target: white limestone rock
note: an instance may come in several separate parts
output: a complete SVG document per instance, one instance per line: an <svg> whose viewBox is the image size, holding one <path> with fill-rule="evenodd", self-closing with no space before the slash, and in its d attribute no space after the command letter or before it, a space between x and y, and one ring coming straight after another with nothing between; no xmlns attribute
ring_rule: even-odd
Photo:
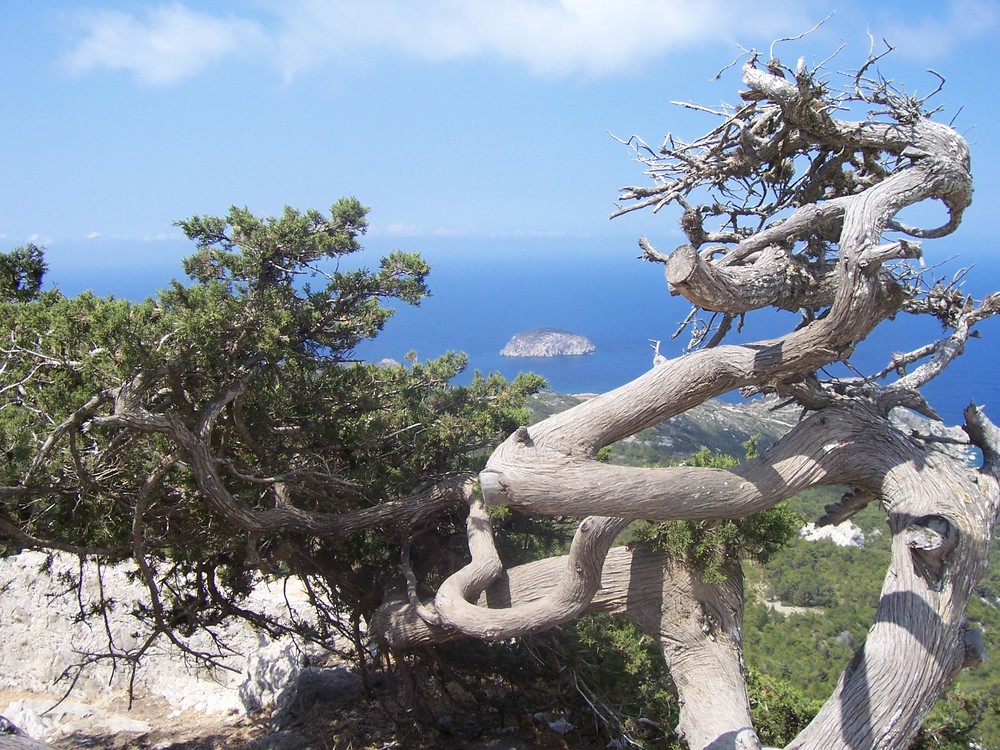
<svg viewBox="0 0 1000 750"><path fill-rule="evenodd" d="M817 541L823 539L828 539L838 546L846 547L850 546L863 549L865 545L865 536L861 528L848 519L837 525L818 527L812 522L806 524L800 531L800 536L809 541Z"/></svg>
<svg viewBox="0 0 1000 750"><path fill-rule="evenodd" d="M80 564L74 556L27 551L0 560L0 643L0 690L22 698L0 708L0 712L36 739L51 741L87 725L96 731L146 732L149 728L103 709L127 696L131 670L123 660L91 663L78 674L69 702L61 703L57 712L47 712L68 687L76 672L68 667L86 660L84 655L107 653L109 631L119 654L142 643L149 632L130 612L149 595L127 564L102 567L99 581L94 564L84 566L79 590L73 582L81 576ZM229 669L208 670L161 638L144 657L135 679L136 701L143 705L161 705L180 714L224 717L241 715L275 703L278 696L298 679L305 663L318 660L326 653L288 637L273 639L253 629L247 622L232 617L215 628L216 635L232 650L218 657ZM288 619L290 606L298 619L310 616L302 583L294 579L285 582L259 584L245 603L278 619ZM79 621L80 610L98 601L100 587L112 604L105 620ZM216 653L217 647L207 633L197 633L187 640L192 649L202 652Z"/></svg>

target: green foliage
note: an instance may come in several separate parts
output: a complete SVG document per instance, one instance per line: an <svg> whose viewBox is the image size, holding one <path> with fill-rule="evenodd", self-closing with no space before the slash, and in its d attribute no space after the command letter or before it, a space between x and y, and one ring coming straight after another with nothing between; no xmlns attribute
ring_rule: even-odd
<svg viewBox="0 0 1000 750"><path fill-rule="evenodd" d="M995 596L982 595L978 593L970 601L966 619L983 633L987 654L987 658L977 665L961 672L955 680L952 687L956 697L973 696L982 704L981 717L971 733L984 747L1000 747L1000 680L997 676L997 661L995 655L1000 653L1000 600ZM994 537L991 546L991 566L981 585L985 582L984 593L990 594L992 583L1000 578L1000 539ZM946 709L946 713L954 714L961 718L964 713L953 709ZM978 710L963 712L972 716L978 715ZM936 709L930 718L935 721ZM949 693L949 702L953 702Z"/></svg>
<svg viewBox="0 0 1000 750"><path fill-rule="evenodd" d="M62 425L92 399L109 400L108 385L129 376L143 357L145 331L157 329L151 303L133 305L116 299L102 299L88 293L67 299L57 292L45 292L32 302L8 302L0 305L0 327L9 332L11 351L6 357L3 373L5 389L0 398L0 444L7 460L0 464L0 480L5 485L34 486L40 495L61 493L59 487L78 486L79 475L87 472L96 436L79 431L80 424L70 423L64 431L54 426ZM97 480L63 498L63 502L41 503L29 495L11 498L5 506L10 517L29 534L48 535L85 546L105 546L125 532L131 522L121 514L114 492ZM116 462L133 462L132 469L139 472L152 465L148 451L137 442L124 440L116 446ZM51 455L51 461L41 464L33 463L42 441L50 431L63 438Z"/></svg>
<svg viewBox="0 0 1000 750"><path fill-rule="evenodd" d="M784 603L801 607L828 607L848 605L862 600L872 607L877 603L882 577L889 561L888 544L867 544L865 549L838 546L827 540L808 542L800 540L781 551L775 561L772 580L773 595ZM844 570L858 570L860 567L872 575L844 576Z"/></svg>
<svg viewBox="0 0 1000 750"><path fill-rule="evenodd" d="M738 519L710 521L675 521L640 524L633 532L634 541L649 543L677 559L686 560L707 582L717 582L724 579L723 566L727 560L744 559L763 563L772 558L796 532L802 521L800 516L788 510L786 505L780 504L772 508ZM703 449L684 464L704 468L729 469L740 463L735 457ZM754 439L744 445L748 459L756 455L757 445Z"/></svg>
<svg viewBox="0 0 1000 750"><path fill-rule="evenodd" d="M751 597L745 611L744 652L747 663L767 675L800 686L807 699L827 698L857 648L863 644L877 607L882 581L890 560L889 534L880 537L870 537L864 549L838 546L827 540L811 542L800 538L793 539L764 565L758 590L786 605L804 608L800 613L784 614ZM790 506L797 509L822 503L822 493L811 493L789 501ZM832 490L826 494L827 502L839 492Z"/></svg>
<svg viewBox="0 0 1000 750"><path fill-rule="evenodd" d="M885 524L879 510L872 506L852 519L868 533L865 549L839 547L828 541L793 540L761 568L748 570L749 595L745 613L744 654L751 676L756 672L777 685L796 685L806 702L816 706L831 693L844 668L864 642L875 613L890 557L890 536L869 533ZM958 675L949 693L938 702L914 743L913 748L965 748L971 740L983 747L1000 747L1000 688L990 659ZM996 645L1000 627L1000 608L974 596L967 611L970 622L979 623L986 637L988 650ZM820 488L801 494L788 503L795 510L816 517L824 505L834 501L841 492L836 488ZM799 613L782 613L765 604L753 590L786 604L804 608ZM755 714L755 725L761 728L760 718ZM998 569L995 557L991 571Z"/></svg>
<svg viewBox="0 0 1000 750"><path fill-rule="evenodd" d="M810 722L822 706L823 701L818 699L809 699L798 690L787 683L770 675L764 674L750 666L745 671L753 724L763 744L771 746L785 746Z"/></svg>
<svg viewBox="0 0 1000 750"><path fill-rule="evenodd" d="M43 278L47 268L44 262L44 249L30 243L6 253L0 253L0 300L27 302L37 298L40 291Z"/></svg>
<svg viewBox="0 0 1000 750"><path fill-rule="evenodd" d="M628 736L637 747L660 748L665 741L678 748L672 731L679 718L679 708L660 647L652 639L630 623L619 618L592 612L576 620L564 635L569 639L567 664L579 689L585 693L607 723L610 736Z"/></svg>
<svg viewBox="0 0 1000 750"><path fill-rule="evenodd" d="M177 282L160 296L165 308L178 317L178 332L189 346L217 344L228 348L225 352L206 350L200 357L200 366L211 366L216 360L241 361L232 354L242 354L251 365L261 361L279 362L290 357L313 363L349 359L357 343L377 335L393 312L380 301L393 298L415 305L428 294L425 282L430 267L416 254L394 252L381 260L379 270L340 270L341 259L362 249L357 238L366 231L365 208L355 199L341 199L332 206L329 218L316 211L299 212L287 207L280 218L257 218L245 209L232 208L227 217L196 217L178 224L199 250L184 261L184 270L196 284L186 287Z"/></svg>
<svg viewBox="0 0 1000 750"><path fill-rule="evenodd" d="M1000 692L995 684L991 696L976 692L966 693L959 691L950 691L935 705L911 746L911 750L964 750L971 747L995 747L990 738L994 741L998 736L995 731L990 732L990 726L995 727L1000 719Z"/></svg>
<svg viewBox="0 0 1000 750"><path fill-rule="evenodd" d="M388 691L410 685L419 685L397 716L399 727L406 727L406 738L399 741L406 747L461 747L484 743L484 737L512 735L511 743L540 748L579 748L583 750L625 746L653 750L682 750L683 746L672 730L678 721L679 709L659 646L630 623L606 614L589 613L550 631L516 639L490 642L467 639L440 644L432 651L410 653L407 663L407 680L387 683ZM413 725L432 727L436 737L423 744L411 738ZM551 722L567 721L574 728L562 738L548 728ZM392 700L379 702L391 708Z"/></svg>
<svg viewBox="0 0 1000 750"><path fill-rule="evenodd" d="M872 619L860 620L856 611L848 614L835 609L785 615L758 601L749 601L745 608L744 653L748 665L769 676L799 687L806 698L819 700L828 697L841 673L849 662L856 648L862 644Z"/></svg>
<svg viewBox="0 0 1000 750"><path fill-rule="evenodd" d="M545 383L530 374L509 382L497 375L475 374L468 386L450 382L468 366L466 356L450 352L434 360L384 368L354 361L354 347L378 333L393 313L386 301L418 304L427 294L428 265L416 254L391 252L371 271L345 258L360 251L367 209L350 197L336 202L327 213L287 209L278 217L262 218L235 207L224 217L197 217L178 223L198 249L183 264L189 278L140 303L85 294L68 298L56 291L33 293L31 269L44 270L41 251L2 256L19 280L0 302L0 325L9 335L0 368L0 489L0 542L10 551L25 545L98 550L111 560L140 555L171 560L170 586L165 586L163 628L174 622L208 624L227 612L227 599L245 591L255 570L306 575L336 610L367 617L397 578L401 535L413 532L412 561L419 574L431 579L455 568L464 544L464 506L414 515L412 530L396 522L346 536L310 535L278 523L265 532L231 520L240 513L263 513L288 508L340 518L396 502L453 473L479 469L489 448L529 418L523 401ZM221 515L211 493L229 498L230 513Z"/></svg>

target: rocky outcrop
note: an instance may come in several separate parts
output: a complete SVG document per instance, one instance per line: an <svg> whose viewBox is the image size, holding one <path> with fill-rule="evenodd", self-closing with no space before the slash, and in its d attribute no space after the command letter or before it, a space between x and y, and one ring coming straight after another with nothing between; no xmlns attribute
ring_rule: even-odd
<svg viewBox="0 0 1000 750"><path fill-rule="evenodd" d="M48 748L52 748L52 746L37 742L26 736L18 735L0 735L0 750L42 750Z"/></svg>
<svg viewBox="0 0 1000 750"><path fill-rule="evenodd" d="M515 334L500 352L500 356L515 357L545 357L586 355L596 351L595 345L585 336L554 327L539 327Z"/></svg>
<svg viewBox="0 0 1000 750"><path fill-rule="evenodd" d="M800 531L800 536L808 541L817 541L823 539L827 539L839 546L863 549L865 545L865 536L862 529L849 520L848 520L836 525L817 527L815 523L807 523Z"/></svg>
<svg viewBox="0 0 1000 750"><path fill-rule="evenodd" d="M69 555L26 552L0 560L0 699L0 713L36 740L53 741L80 735L144 735L156 727L152 715L190 722L213 716L228 721L266 707L294 707L312 700L334 678L341 692L349 681L342 668L328 675L306 664L324 662L325 650L290 637L272 638L235 618L220 623L213 632L229 648L216 657L225 668L212 670L199 665L163 639L147 651L132 682L138 710L127 711L129 683L132 677L127 655L148 637L148 629L130 613L146 599L146 591L127 564L97 567L91 562L83 566ZM304 589L295 578L283 583L261 582L244 604L264 612L281 621L312 616ZM201 652L218 653L213 636L199 632L187 639L189 647ZM101 592L112 603L105 616L81 622L80 613L96 606ZM93 655L109 652L109 638L118 659L93 660ZM60 701L72 683L69 700Z"/></svg>

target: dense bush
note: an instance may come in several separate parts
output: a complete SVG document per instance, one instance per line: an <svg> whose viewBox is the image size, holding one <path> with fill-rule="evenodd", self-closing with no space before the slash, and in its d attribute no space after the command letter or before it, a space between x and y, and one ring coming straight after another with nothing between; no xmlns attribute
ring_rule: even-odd
<svg viewBox="0 0 1000 750"><path fill-rule="evenodd" d="M0 329L6 331L0 361L0 554L27 547L60 549L137 562L153 602L143 614L167 638L239 613L270 629L278 625L244 608L241 598L261 574L302 576L319 614L315 624L296 627L303 635L325 639L324 629L343 625L359 648L361 626L400 578L400 547L407 541L412 565L427 582L454 569L464 552L465 498L446 489L481 467L487 449L527 419L523 399L544 384L536 375L511 381L476 373L467 386L450 382L467 366L466 356L450 352L434 360L381 367L356 361L354 347L379 333L398 303L416 305L427 295L428 265L415 253L390 252L372 271L354 259L366 228L366 207L346 197L325 213L287 208L280 217L262 218L235 207L224 217L194 217L179 224L197 249L183 264L187 277L142 302L42 290L43 255L33 246L0 256Z"/></svg>

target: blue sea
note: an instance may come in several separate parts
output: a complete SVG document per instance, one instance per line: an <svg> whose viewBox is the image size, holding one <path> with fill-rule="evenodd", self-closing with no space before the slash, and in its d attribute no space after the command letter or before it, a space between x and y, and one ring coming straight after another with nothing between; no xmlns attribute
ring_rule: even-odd
<svg viewBox="0 0 1000 750"><path fill-rule="evenodd" d="M412 349L424 360L452 349L468 353L471 370L497 371L510 378L526 370L543 375L553 390L566 393L603 392L624 384L653 366L651 340L661 340L660 351L668 357L680 356L690 339L687 331L671 339L690 309L683 299L669 296L661 265L638 261L634 244L615 240L567 242L535 238L518 243L517 251L505 255L498 246L464 254L451 250L425 253L433 266L429 281L433 296L416 308L400 309L378 338L359 347L358 355L367 360L402 359ZM1000 418L1000 385L997 380L1000 320L980 323L981 338L970 340L962 357L922 391L949 424L960 423L962 409L974 400L996 419ZM892 352L908 351L942 336L941 327L935 320L901 315L879 327L846 364L830 367L831 373L843 377L884 368ZM597 346L594 355L547 358L503 358L498 353L514 333L539 326L557 326L585 336ZM989 258L959 258L934 270L934 276L949 278L961 268L974 265L964 289L977 298L1000 287L1000 262ZM743 332L729 340L748 341L776 336L791 329L799 321L796 314L761 311L748 314ZM728 394L727 400L739 400L739 394Z"/></svg>
<svg viewBox="0 0 1000 750"><path fill-rule="evenodd" d="M427 281L433 295L416 307L401 306L378 338L360 346L355 354L368 362L388 358L400 361L412 350L424 361L452 350L466 352L471 365L459 382L467 382L473 371L499 372L510 378L528 370L543 375L553 390L567 393L604 392L627 382L652 367L651 339L661 341L660 352L670 358L681 354L688 341L687 331L671 339L689 309L683 299L669 296L661 265L639 261L635 238L616 236L595 239L538 236L488 239L448 237L366 238L367 251L351 260L376 268L380 255L395 247L421 252L433 269ZM179 260L191 247L163 249L155 258L136 258L134 246L106 248L101 257L113 259L113 264L104 268L64 249L49 253L50 279L68 294L87 288L128 298L143 298L181 274ZM960 423L962 409L972 400L987 407L987 414L1000 420L1000 386L997 379L1000 320L981 323L982 338L970 340L965 353L944 374L924 388L924 394L949 424ZM839 376L851 374L850 365L863 373L884 367L893 351L907 351L941 336L937 322L901 315L894 321L886 321L855 353L848 365L831 368ZM584 335L596 345L596 353L579 357L533 358L503 358L498 353L515 333L539 326L556 326ZM936 277L948 278L962 267L974 266L964 289L977 298L1000 287L1000 261L985 255L961 255L962 249L942 242L928 244L932 259L960 255L933 272ZM773 337L792 328L798 319L796 315L764 311L748 314L744 332L731 340L744 341Z"/></svg>

